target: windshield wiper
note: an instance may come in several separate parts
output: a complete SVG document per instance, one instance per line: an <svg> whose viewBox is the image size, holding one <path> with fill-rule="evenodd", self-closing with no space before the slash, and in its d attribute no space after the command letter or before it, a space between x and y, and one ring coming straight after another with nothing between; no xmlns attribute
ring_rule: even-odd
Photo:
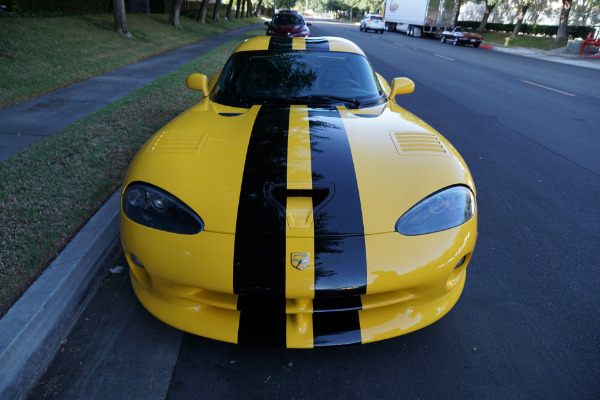
<svg viewBox="0 0 600 400"><path fill-rule="evenodd" d="M354 99L345 97L328 95L307 95L305 96L301 96L288 98L285 100L292 101L307 101L312 103L317 102L321 102L325 101L330 102L342 102L345 104L350 104L356 108L360 107L361 103L359 100Z"/></svg>

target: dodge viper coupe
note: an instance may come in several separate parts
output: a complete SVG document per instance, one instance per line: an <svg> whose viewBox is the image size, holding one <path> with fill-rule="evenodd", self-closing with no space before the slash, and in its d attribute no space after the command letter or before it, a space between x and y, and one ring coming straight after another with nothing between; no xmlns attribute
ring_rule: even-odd
<svg viewBox="0 0 600 400"><path fill-rule="evenodd" d="M232 54L221 71L210 79L199 73L187 77L187 87L202 92L202 99L151 137L132 161L123 185L121 201L121 237L135 294L147 310L169 325L200 336L240 344L298 348L364 343L395 337L424 327L443 317L459 299L477 238L477 212L474 182L463 159L444 137L395 102L396 96L413 92L414 84L409 78L395 78L391 86L374 71L361 49L351 42L340 38L287 38L262 36L244 41Z"/></svg>

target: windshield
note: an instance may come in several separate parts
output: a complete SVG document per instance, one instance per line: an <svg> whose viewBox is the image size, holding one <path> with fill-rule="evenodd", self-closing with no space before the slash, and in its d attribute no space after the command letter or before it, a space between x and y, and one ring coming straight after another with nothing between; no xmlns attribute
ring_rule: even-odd
<svg viewBox="0 0 600 400"><path fill-rule="evenodd" d="M303 18L298 15L286 14L279 14L274 17L272 24L279 25L300 25L304 24Z"/></svg>
<svg viewBox="0 0 600 400"><path fill-rule="evenodd" d="M235 53L227 62L212 93L212 100L225 105L248 108L255 104L346 104L355 108L384 100L384 93L380 86L375 74L366 58L359 54L339 52L283 51L253 51Z"/></svg>

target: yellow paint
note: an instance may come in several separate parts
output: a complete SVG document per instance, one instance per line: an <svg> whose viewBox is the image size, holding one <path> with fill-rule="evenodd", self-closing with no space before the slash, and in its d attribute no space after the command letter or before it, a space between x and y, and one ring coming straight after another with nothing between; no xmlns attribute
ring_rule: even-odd
<svg viewBox="0 0 600 400"><path fill-rule="evenodd" d="M130 274L133 288L137 297L144 307L160 320L176 328L202 336L209 338L233 343L237 343L237 337L239 326L239 311L231 310L226 310L201 304L186 306L178 306L165 301L153 295L152 292L145 290L136 279L134 274Z"/></svg>
<svg viewBox="0 0 600 400"><path fill-rule="evenodd" d="M287 171L288 189L301 189L312 190L312 185L311 154L309 125L307 108L303 106L292 105L290 112L290 120L288 138L288 160Z"/></svg>
<svg viewBox="0 0 600 400"><path fill-rule="evenodd" d="M288 228L298 230L306 230L313 227L313 203L311 197L287 197L286 214ZM312 231L303 231L302 234L312 234Z"/></svg>
<svg viewBox="0 0 600 400"><path fill-rule="evenodd" d="M286 254L288 258L286 269L286 308L289 314L287 318L287 347L312 347L313 338L312 329L312 298L314 298L314 237L313 206L311 197L288 197L287 202ZM312 189L310 136L308 120L308 113L306 107L292 106L290 112L290 124L288 136L288 189ZM306 260L308 256L308 263L299 265L297 259Z"/></svg>
<svg viewBox="0 0 600 400"><path fill-rule="evenodd" d="M306 45L305 38L293 38L292 45L292 50L295 50L302 51L306 50Z"/></svg>
<svg viewBox="0 0 600 400"><path fill-rule="evenodd" d="M248 110L218 107L211 104L208 98L173 120L148 141L131 164L124 186L134 181L150 182L170 193L176 193L178 198L193 209L204 221L206 231L234 234L235 230L238 204L245 159L252 127L260 106L255 106ZM241 116L231 117L220 116L219 112L242 112ZM197 118L201 118L202 124L197 123Z"/></svg>

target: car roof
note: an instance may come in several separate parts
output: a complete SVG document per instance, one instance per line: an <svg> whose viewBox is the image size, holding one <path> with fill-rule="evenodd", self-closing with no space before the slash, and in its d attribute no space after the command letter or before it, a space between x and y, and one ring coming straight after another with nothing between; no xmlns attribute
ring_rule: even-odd
<svg viewBox="0 0 600 400"><path fill-rule="evenodd" d="M364 51L354 43L346 39L337 37L296 37L292 38L265 36L258 36L246 40L235 49L233 53L248 51L252 51L271 50L275 49L280 50L304 50L328 52L346 52L359 54L365 56Z"/></svg>

